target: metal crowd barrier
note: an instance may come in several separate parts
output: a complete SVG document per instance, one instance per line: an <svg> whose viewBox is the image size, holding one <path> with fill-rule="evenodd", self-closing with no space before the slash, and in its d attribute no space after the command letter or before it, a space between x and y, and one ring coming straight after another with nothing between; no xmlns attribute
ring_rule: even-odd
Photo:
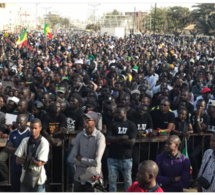
<svg viewBox="0 0 215 195"><path fill-rule="evenodd" d="M161 142L165 142L169 136L169 134L165 135L155 136L149 136L143 137L136 139L136 143L140 144L139 145L139 149L142 142L143 143L147 143L149 144L148 151L148 159L150 159L151 145L151 143L158 143L157 150L158 152L159 150L160 144ZM190 138L189 139L191 140L192 144L192 149L194 149L195 137L201 136L202 138L202 144L201 142L202 148L202 157L205 151L205 139L206 137L210 137L211 135L211 133L205 133L201 135L200 135L196 133L192 133L194 134L190 134ZM139 152L139 160L141 154Z"/></svg>
<svg viewBox="0 0 215 195"><path fill-rule="evenodd" d="M76 135L72 134L67 134L62 142L62 147L61 145L62 150L62 154L61 159L62 163L61 172L61 182L59 183L53 183L53 177L52 179L53 173L53 168L52 153L52 149L51 145L50 148L51 158L49 159L51 162L51 179L49 183L50 186L59 185L61 186L61 191L64 192L66 188L67 193L69 190L69 181L68 168L66 168L67 173L66 182L64 178L65 175L64 170L64 163L65 151L69 151L70 147L70 144L74 139ZM143 143L147 143L149 144L148 151L148 160L150 156L150 147L151 143L158 143L158 151L159 149L159 143L164 142L166 141L169 136L170 135L162 135L158 136L150 136L139 138L135 142L139 144ZM203 155L205 150L204 146L205 138L211 136L210 132L202 135L202 155ZM6 138L0 138L0 147L5 147L7 140ZM8 184L0 185L0 189L1 187L2 186L10 186L10 180L11 182L10 173L10 157L8 166L9 170L9 182ZM194 148L194 138L197 136L201 136L198 134L191 134L190 137L191 140L192 138L193 146Z"/></svg>

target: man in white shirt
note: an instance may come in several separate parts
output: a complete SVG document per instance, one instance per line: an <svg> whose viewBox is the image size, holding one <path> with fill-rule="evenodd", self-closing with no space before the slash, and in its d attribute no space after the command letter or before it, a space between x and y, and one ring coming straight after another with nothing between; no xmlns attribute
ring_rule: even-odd
<svg viewBox="0 0 215 195"><path fill-rule="evenodd" d="M153 67L152 66L148 72L148 75L143 78L147 80L151 90L153 89L153 88L156 84L159 79L159 76L155 73L153 72L155 71Z"/></svg>
<svg viewBox="0 0 215 195"><path fill-rule="evenodd" d="M16 157L17 155L16 162L17 164L24 165L22 169L22 174L20 180L21 184L21 188L20 191L23 192L45 192L45 182L47 178L44 166L48 160L49 148L49 143L44 137L40 135L40 131L42 130L42 124L40 120L36 118L31 121L31 127L30 125L31 133L32 134L30 137L23 139L21 143L15 153ZM40 172L37 183L35 187L32 187L28 184L23 181L25 181L26 171L29 171L27 170L32 170L38 172Z"/></svg>

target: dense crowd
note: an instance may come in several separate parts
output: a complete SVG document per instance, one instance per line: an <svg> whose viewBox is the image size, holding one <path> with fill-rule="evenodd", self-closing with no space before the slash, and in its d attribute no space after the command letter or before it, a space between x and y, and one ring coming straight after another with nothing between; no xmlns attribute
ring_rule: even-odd
<svg viewBox="0 0 215 195"><path fill-rule="evenodd" d="M47 184L52 174L53 183L60 183L62 179L61 169L62 141L67 135L77 139L67 139L70 145L70 151L65 153L66 158L65 163L69 170L69 183L74 185L74 191L85 191L87 178L102 173L107 191L116 192L117 186L118 172L123 178L125 191L139 190L152 192L162 190L166 192L182 192L184 188L188 188L192 179L194 187L200 178L204 178L210 184L208 188L201 185L200 189L204 191L215 191L215 182L213 174L209 169L214 169L215 131L215 43L212 38L176 37L164 35L134 36L119 38L108 36L92 36L88 34L54 34L52 40L38 33L28 32L28 46L16 46L18 35L12 34L8 37L1 36L0 45L0 138L8 138L5 149L0 152L0 178L2 183L8 183L8 170L6 162L9 157L7 153L12 154L11 167L11 191L25 191L21 185L24 175L22 171L33 162L35 166L42 167L39 185ZM24 142L28 136L31 144L46 146L42 154L33 150L30 152L32 159L22 162L23 150L30 150ZM171 135L165 142L139 143L135 141L153 137L167 136ZM31 137L33 129L41 131L40 141ZM202 140L204 132L212 135L205 138L203 143ZM52 146L50 151L51 155L47 157L49 150L46 141ZM148 173L148 180L143 178L144 173ZM181 152L187 149L188 157ZM53 163L51 167L50 163L50 157ZM206 150L202 159L202 153Z"/></svg>

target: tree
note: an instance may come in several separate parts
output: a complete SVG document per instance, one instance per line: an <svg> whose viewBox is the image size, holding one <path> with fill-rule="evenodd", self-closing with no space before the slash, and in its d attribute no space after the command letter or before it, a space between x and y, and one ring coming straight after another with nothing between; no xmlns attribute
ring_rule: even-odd
<svg viewBox="0 0 215 195"><path fill-rule="evenodd" d="M100 25L98 24L88 24L86 27L86 29L94 30L96 33L99 29L100 31Z"/></svg>
<svg viewBox="0 0 215 195"><path fill-rule="evenodd" d="M153 29L155 25L155 31L158 32L166 32L167 30L167 8L156 8L156 16L155 13L155 8L153 8L150 13L151 17L151 26Z"/></svg>
<svg viewBox="0 0 215 195"><path fill-rule="evenodd" d="M171 33L172 32L175 36L179 36L182 31L187 24L188 24L190 20L189 21L190 12L188 8L179 6L173 6L175 7L161 8L156 7L156 15L155 12L155 8L153 8L148 16L144 18L145 21L149 21L151 15L151 28L153 29L155 26L155 31L164 33L167 32Z"/></svg>
<svg viewBox="0 0 215 195"><path fill-rule="evenodd" d="M167 17L168 27L169 31L173 33L175 36L179 36L186 25L190 23L190 18L189 20L190 13L189 8L179 6L175 6L173 7L169 7L167 11Z"/></svg>
<svg viewBox="0 0 215 195"><path fill-rule="evenodd" d="M64 28L69 28L70 24L70 22L69 18L62 18L61 21L62 26L66 27Z"/></svg>
<svg viewBox="0 0 215 195"><path fill-rule="evenodd" d="M106 15L122 15L122 13L115 9L111 12L106 13Z"/></svg>
<svg viewBox="0 0 215 195"><path fill-rule="evenodd" d="M196 38L197 34L199 34L200 31L196 28L194 27L195 28L189 31L191 35L193 35L194 38Z"/></svg>
<svg viewBox="0 0 215 195"><path fill-rule="evenodd" d="M196 24L195 28L200 32L206 35L215 35L215 4L210 3L201 3L203 4L199 4L192 7L196 8L191 12L191 21L195 24Z"/></svg>
<svg viewBox="0 0 215 195"><path fill-rule="evenodd" d="M50 28L55 28L53 27L59 23L61 23L62 26L66 28L69 28L70 26L70 22L69 18L64 18L59 16L61 15L53 14L48 14L45 19L45 20L48 24Z"/></svg>

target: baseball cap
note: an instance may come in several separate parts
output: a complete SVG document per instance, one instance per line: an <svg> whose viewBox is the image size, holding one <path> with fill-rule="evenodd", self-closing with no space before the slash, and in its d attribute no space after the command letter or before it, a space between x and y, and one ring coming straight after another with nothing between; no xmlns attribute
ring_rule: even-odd
<svg viewBox="0 0 215 195"><path fill-rule="evenodd" d="M19 102L19 98L18 98L14 96L13 97L9 97L7 100L7 102L12 101L16 103L17 105Z"/></svg>
<svg viewBox="0 0 215 195"><path fill-rule="evenodd" d="M43 109L44 107L43 103L39 101L33 104L39 109Z"/></svg>
<svg viewBox="0 0 215 195"><path fill-rule="evenodd" d="M57 91L58 92L65 93L66 91L65 87L59 87Z"/></svg>
<svg viewBox="0 0 215 195"><path fill-rule="evenodd" d="M208 88L206 87L202 89L201 93L204 93L211 92L210 88Z"/></svg>
<svg viewBox="0 0 215 195"><path fill-rule="evenodd" d="M140 91L136 89L132 91L131 90L131 95L137 93L135 94L140 94Z"/></svg>
<svg viewBox="0 0 215 195"><path fill-rule="evenodd" d="M83 115L90 119L93 119L97 124L98 120L98 114L97 113L93 111L90 111L87 113Z"/></svg>
<svg viewBox="0 0 215 195"><path fill-rule="evenodd" d="M214 106L215 108L215 100L209 100L208 105L209 106Z"/></svg>

